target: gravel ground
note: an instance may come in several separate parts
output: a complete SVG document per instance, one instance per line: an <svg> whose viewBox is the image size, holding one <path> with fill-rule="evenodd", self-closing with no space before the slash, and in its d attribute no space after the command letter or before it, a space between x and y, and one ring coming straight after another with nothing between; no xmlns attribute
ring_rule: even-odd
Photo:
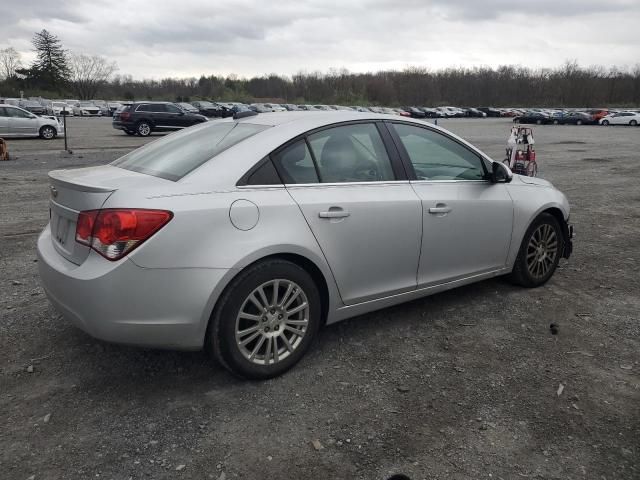
<svg viewBox="0 0 640 480"><path fill-rule="evenodd" d="M574 253L546 286L533 290L519 289L498 278L356 318L324 329L314 347L298 366L283 377L260 383L237 381L203 354L142 350L97 342L62 320L48 303L38 282L34 241L48 220L47 170L105 163L147 140L112 131L108 119L69 119L72 154L61 153L62 141L12 140L8 142L14 161L0 163L0 478L14 480L184 478L207 479L381 479L400 471L415 479L640 479L640 357L639 353L640 169L640 128L545 126L535 128L540 174L564 191L572 202L572 220L577 230ZM501 159L510 123L506 120L459 120L440 123ZM550 323L559 324L557 336L550 333Z"/></svg>

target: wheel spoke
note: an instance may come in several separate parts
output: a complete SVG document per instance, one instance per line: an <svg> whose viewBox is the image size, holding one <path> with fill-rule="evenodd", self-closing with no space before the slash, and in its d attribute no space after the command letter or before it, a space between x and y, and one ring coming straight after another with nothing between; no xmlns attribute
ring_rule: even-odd
<svg viewBox="0 0 640 480"><path fill-rule="evenodd" d="M237 332L237 336L240 338L255 332L260 329L260 325L256 325Z"/></svg>
<svg viewBox="0 0 640 480"><path fill-rule="evenodd" d="M274 280L273 285L273 292L271 305L278 305L278 293L280 280Z"/></svg>
<svg viewBox="0 0 640 480"><path fill-rule="evenodd" d="M268 308L270 305L268 300L266 296L262 286L257 289L259 297L263 304L265 308Z"/></svg>
<svg viewBox="0 0 640 480"><path fill-rule="evenodd" d="M296 307L290 310L286 310L287 317L295 314L307 308L308 304L305 302L303 303L302 303Z"/></svg>
<svg viewBox="0 0 640 480"><path fill-rule="evenodd" d="M293 348L283 331L283 333L281 337L283 341L288 352L293 352Z"/></svg>
<svg viewBox="0 0 640 480"><path fill-rule="evenodd" d="M245 312L241 312L239 315L239 318L242 319L258 322L261 320L261 317L258 315L249 314Z"/></svg>
<svg viewBox="0 0 640 480"><path fill-rule="evenodd" d="M289 283L280 303L278 305L282 307L284 303L285 302L286 302L289 296L295 287L294 287L292 283Z"/></svg>
<svg viewBox="0 0 640 480"><path fill-rule="evenodd" d="M261 336L260 340L257 342L252 351L249 357L249 360L253 360L255 356L264 343L266 338L265 336Z"/></svg>
<svg viewBox="0 0 640 480"><path fill-rule="evenodd" d="M249 297L249 299L258 309L261 313L266 307L266 305L261 304L261 303L256 297L254 293L252 293Z"/></svg>
<svg viewBox="0 0 640 480"><path fill-rule="evenodd" d="M305 326L308 324L308 320L304 319L305 320L288 320L284 323L286 324L289 325L296 325Z"/></svg>
<svg viewBox="0 0 640 480"><path fill-rule="evenodd" d="M267 338L266 341L266 351L264 357L264 361L267 365L271 362L271 358L272 344L271 338Z"/></svg>
<svg viewBox="0 0 640 480"><path fill-rule="evenodd" d="M293 333L297 336L301 337L304 335L304 331L294 328L288 325L286 325L285 324L284 329Z"/></svg>
<svg viewBox="0 0 640 480"><path fill-rule="evenodd" d="M301 291L299 288L289 299L283 307L286 311L289 306L294 301L300 296L301 292Z"/></svg>
<svg viewBox="0 0 640 480"><path fill-rule="evenodd" d="M251 342L252 341L262 333L258 331L256 331L248 337L243 340L240 342L239 343L240 346L244 346Z"/></svg>
<svg viewBox="0 0 640 480"><path fill-rule="evenodd" d="M274 363L275 363L279 362L279 358L278 345L277 339L280 337L278 336L277 335L272 337L273 345L273 351Z"/></svg>

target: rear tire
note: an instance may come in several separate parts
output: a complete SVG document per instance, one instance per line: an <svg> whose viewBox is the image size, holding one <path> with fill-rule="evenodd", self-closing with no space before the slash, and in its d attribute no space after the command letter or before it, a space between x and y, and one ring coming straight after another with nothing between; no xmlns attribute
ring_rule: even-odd
<svg viewBox="0 0 640 480"><path fill-rule="evenodd" d="M226 289L213 312L206 339L207 345L214 356L224 367L239 377L251 379L266 379L278 376L290 369L299 361L309 348L319 329L321 322L321 303L319 291L310 275L300 266L286 260L274 259L255 264L239 274Z"/></svg>
<svg viewBox="0 0 640 480"><path fill-rule="evenodd" d="M530 288L538 287L546 283L552 276L558 264L563 251L565 241L558 220L552 215L548 213L542 213L531 223L524 236L510 278L516 284Z"/></svg>
<svg viewBox="0 0 640 480"><path fill-rule="evenodd" d="M605 126L609 126L610 122L607 120L603 120L601 124L601 125Z"/></svg>
<svg viewBox="0 0 640 480"><path fill-rule="evenodd" d="M576 125L581 125L583 124L582 120L577 120L576 123Z"/></svg>
<svg viewBox="0 0 640 480"><path fill-rule="evenodd" d="M637 126L638 124L636 120L631 120L629 123L630 126Z"/></svg>
<svg viewBox="0 0 640 480"><path fill-rule="evenodd" d="M541 125L542 124L542 120L538 119L536 122L537 125Z"/></svg>
<svg viewBox="0 0 640 480"><path fill-rule="evenodd" d="M139 121L136 126L136 130L137 134L143 137L146 137L150 135L152 131L151 125L148 122L144 121Z"/></svg>
<svg viewBox="0 0 640 480"><path fill-rule="evenodd" d="M42 126L39 131L39 136L44 139L46 140L50 140L54 139L57 135L57 131L54 127L48 125Z"/></svg>

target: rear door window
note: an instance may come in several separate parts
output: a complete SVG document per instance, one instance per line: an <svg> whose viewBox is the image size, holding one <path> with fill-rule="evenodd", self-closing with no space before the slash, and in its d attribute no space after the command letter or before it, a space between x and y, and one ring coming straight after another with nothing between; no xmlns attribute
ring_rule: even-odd
<svg viewBox="0 0 640 480"><path fill-rule="evenodd" d="M111 164L117 167L166 179L176 181L230 147L260 132L269 128L268 126L243 123L226 122L216 124L206 123L183 130L146 145L122 157Z"/></svg>

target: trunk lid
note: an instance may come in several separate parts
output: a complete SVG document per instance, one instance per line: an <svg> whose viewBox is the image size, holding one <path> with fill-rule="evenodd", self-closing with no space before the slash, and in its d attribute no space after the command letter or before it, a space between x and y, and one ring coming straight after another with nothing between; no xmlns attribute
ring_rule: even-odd
<svg viewBox="0 0 640 480"><path fill-rule="evenodd" d="M76 225L79 212L87 210L93 210L102 208L106 201L116 190L129 187L144 187L147 182L157 186L159 179L146 175L111 166L104 166L92 167L69 170L57 170L49 172L50 190L50 218L51 240L56 251L66 259L78 265L82 264L90 252L90 248L75 241Z"/></svg>

